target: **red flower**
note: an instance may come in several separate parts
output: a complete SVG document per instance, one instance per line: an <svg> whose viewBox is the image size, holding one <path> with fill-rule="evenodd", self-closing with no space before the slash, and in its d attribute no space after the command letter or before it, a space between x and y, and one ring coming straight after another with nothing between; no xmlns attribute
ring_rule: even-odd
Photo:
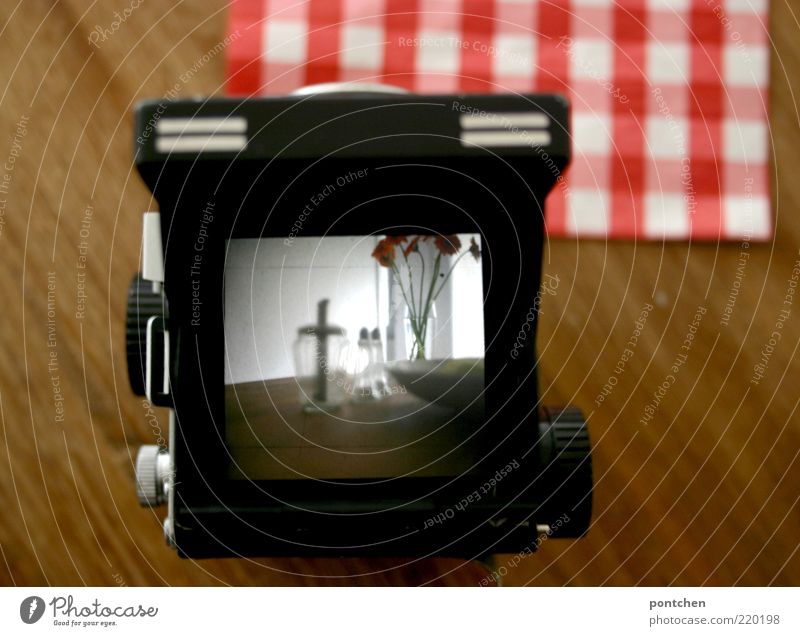
<svg viewBox="0 0 800 636"><path fill-rule="evenodd" d="M378 242L371 255L378 261L381 266L390 267L393 265L395 257L395 246L400 245L407 240L406 236L388 236Z"/></svg>
<svg viewBox="0 0 800 636"><path fill-rule="evenodd" d="M461 247L461 242L457 235L440 235L435 238L435 245L442 255L453 255L457 253Z"/></svg>
<svg viewBox="0 0 800 636"><path fill-rule="evenodd" d="M404 249L404 256L407 258L415 249L417 245L421 238L420 236L415 236Z"/></svg>
<svg viewBox="0 0 800 636"><path fill-rule="evenodd" d="M372 253L372 255L378 262L381 266L387 267L391 267L394 260L394 245L389 242L386 239L382 239L376 246Z"/></svg>

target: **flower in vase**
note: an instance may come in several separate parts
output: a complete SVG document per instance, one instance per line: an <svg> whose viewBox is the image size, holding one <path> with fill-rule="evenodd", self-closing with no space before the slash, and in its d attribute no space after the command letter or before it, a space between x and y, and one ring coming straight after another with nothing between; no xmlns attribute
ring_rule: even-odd
<svg viewBox="0 0 800 636"><path fill-rule="evenodd" d="M388 267L392 267L395 260L395 247L406 241L408 237L402 236L387 236L378 243L372 253L372 256L378 261L381 266Z"/></svg>
<svg viewBox="0 0 800 636"><path fill-rule="evenodd" d="M478 261L481 253L475 238L472 238L468 249L460 254L461 242L457 235L426 235L404 236L388 236L380 240L371 254L380 265L391 269L394 280L399 287L406 305L413 341L410 358L422 359L426 358L426 344L429 317L433 315L433 307L437 298L447 283L453 270L464 255L469 253ZM426 257L419 249L419 243L432 240L436 249L436 254L432 264L426 262ZM421 268L421 279L418 284L419 289L415 289L411 269L416 264ZM459 254L446 272L442 272L442 256L454 256ZM397 261L396 247L400 247L401 261ZM398 262L405 269L406 277L401 271Z"/></svg>
<svg viewBox="0 0 800 636"><path fill-rule="evenodd" d="M446 255L453 255L457 253L461 247L461 242L457 235L438 235L434 241L435 245L441 254Z"/></svg>

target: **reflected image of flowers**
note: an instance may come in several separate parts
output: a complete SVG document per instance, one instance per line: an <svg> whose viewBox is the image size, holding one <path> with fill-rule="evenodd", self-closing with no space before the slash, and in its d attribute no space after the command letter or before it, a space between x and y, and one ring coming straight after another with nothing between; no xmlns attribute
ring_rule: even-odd
<svg viewBox="0 0 800 636"><path fill-rule="evenodd" d="M456 265L468 253L478 262L482 253L474 237L471 237L469 248L459 254L462 245L458 235L399 235L386 237L380 240L371 254L381 266L391 269L395 281L399 286L408 310L408 315L414 342L411 351L411 359L424 359L426 355L425 345L429 318L435 301L447 283ZM426 263L426 255L419 249L420 243L433 241L436 253L432 266ZM418 258L421 269L420 289L415 293L412 272L412 259L415 254ZM442 256L454 256L458 257L453 261L446 273L442 271ZM406 271L405 280L398 263L398 252L401 258L400 263ZM429 268L430 276L426 281L426 272Z"/></svg>
<svg viewBox="0 0 800 636"><path fill-rule="evenodd" d="M395 247L406 240L406 236L401 236L397 237L387 237L381 240L373 251L372 256L378 260L379 264L385 267L390 267L393 265L395 257Z"/></svg>
<svg viewBox="0 0 800 636"><path fill-rule="evenodd" d="M457 253L461 246L460 240L456 235L446 236L439 235L434 240L435 244L440 253L446 255L452 255Z"/></svg>

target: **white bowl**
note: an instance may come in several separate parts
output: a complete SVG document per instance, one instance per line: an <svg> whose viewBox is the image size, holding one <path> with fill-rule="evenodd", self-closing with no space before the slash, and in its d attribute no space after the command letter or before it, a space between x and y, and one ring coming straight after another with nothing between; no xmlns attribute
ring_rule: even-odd
<svg viewBox="0 0 800 636"><path fill-rule="evenodd" d="M464 358L462 359L416 360L390 362L386 368L398 382L404 385L408 392L429 402L461 410L470 410L483 409L484 401L484 358Z"/></svg>

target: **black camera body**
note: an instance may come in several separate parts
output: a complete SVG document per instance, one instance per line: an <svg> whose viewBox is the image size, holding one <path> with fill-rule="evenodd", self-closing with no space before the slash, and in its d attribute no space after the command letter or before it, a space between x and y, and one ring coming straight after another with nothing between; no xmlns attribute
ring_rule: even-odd
<svg viewBox="0 0 800 636"><path fill-rule="evenodd" d="M164 533L183 557L254 556L455 556L471 559L491 553L534 549L542 531L557 537L581 537L590 524L592 481L590 448L585 424L577 409L540 407L537 387L535 341L544 235L543 202L569 162L568 104L553 95L421 95L355 91L243 100L219 99L141 103L135 111L135 163L161 210L145 215L142 271L131 286L128 314L128 357L132 388L156 405L171 408L169 448L143 447L137 462L138 489L143 504L169 504ZM445 351L434 360L411 359L398 343L415 297L401 313L397 286L417 282L419 303L433 307L418 290L428 280L442 293L430 351ZM331 326L326 307L340 322L373 328L380 338L366 367L354 360L369 348L357 329ZM373 373L392 352L382 372L384 394L357 395L347 387ZM346 334L351 338L336 355L343 361L334 375L318 353ZM404 258L423 265L426 257L443 271L400 270ZM308 357L312 368L310 384L302 384L300 368ZM469 240L474 253L455 265ZM380 246L395 249L381 262ZM445 277L446 265L454 272L452 284Z"/></svg>

